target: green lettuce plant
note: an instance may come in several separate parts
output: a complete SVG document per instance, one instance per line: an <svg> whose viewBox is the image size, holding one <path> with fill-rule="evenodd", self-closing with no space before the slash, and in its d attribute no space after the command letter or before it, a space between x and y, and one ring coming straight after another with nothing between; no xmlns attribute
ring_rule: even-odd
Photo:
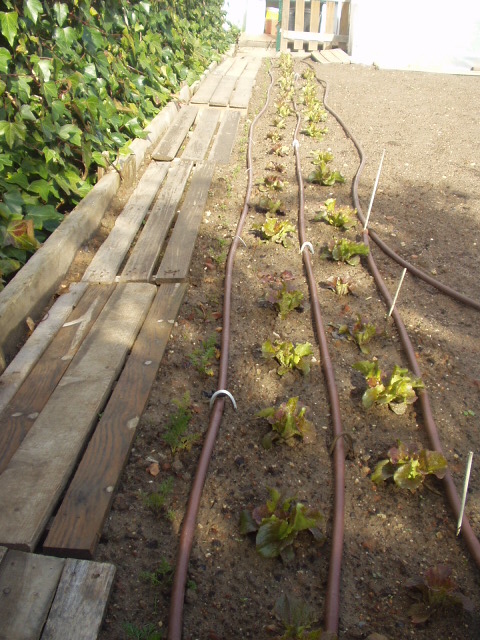
<svg viewBox="0 0 480 640"><path fill-rule="evenodd" d="M354 284L346 278L334 276L328 278L325 284L330 289L340 296L348 295L348 294L353 292L354 288Z"/></svg>
<svg viewBox="0 0 480 640"><path fill-rule="evenodd" d="M303 640L335 640L336 636L324 633L321 629L311 630L309 629L318 621L311 609L303 600L299 600L287 593L281 596L275 603L274 611L277 618L282 622L285 631L279 640L286 640L290 639Z"/></svg>
<svg viewBox="0 0 480 640"><path fill-rule="evenodd" d="M288 444L293 447L297 438L301 438L306 443L313 442L316 438L316 432L314 426L305 416L307 409L306 407L298 408L299 397L293 397L276 407L269 407L262 410L257 414L257 418L265 418L271 426L271 432L266 435L262 441L264 448L270 449L275 442Z"/></svg>
<svg viewBox="0 0 480 640"><path fill-rule="evenodd" d="M365 322L358 314L357 317L348 323L336 326L338 335L356 343L362 353L367 354L369 353L369 349L366 345L376 336L376 329L375 325Z"/></svg>
<svg viewBox="0 0 480 640"><path fill-rule="evenodd" d="M262 239L265 242L271 241L275 243L280 244L287 248L288 246L287 235L292 232L295 232L295 228L289 221L267 216L266 221L262 224L256 224L251 227L255 231L259 231Z"/></svg>
<svg viewBox="0 0 480 640"><path fill-rule="evenodd" d="M307 182L315 184L319 184L325 186L333 186L336 182L340 183L344 183L345 179L340 172L331 170L329 164L333 159L333 154L327 151L328 152L315 152L312 162L317 168L307 176Z"/></svg>
<svg viewBox="0 0 480 640"><path fill-rule="evenodd" d="M310 508L292 498L283 499L280 493L274 489L269 489L270 499L266 504L256 508L251 513L247 510L242 511L240 517L240 531L242 535L256 533L256 549L261 556L267 558L274 558L280 556L286 563L294 559L294 552L292 545L298 534L303 531L309 531L317 542L323 544L325 537L323 530L324 522L324 517L320 510Z"/></svg>
<svg viewBox="0 0 480 640"><path fill-rule="evenodd" d="M336 208L336 199L332 198L328 198L325 202L322 208L315 217L313 221L324 221L333 226L340 229L344 230L356 226L356 221L354 217L357 211L347 206Z"/></svg>
<svg viewBox="0 0 480 640"><path fill-rule="evenodd" d="M407 447L401 441L397 441L397 446L391 448L388 453L388 458L380 461L376 466L374 471L371 477L372 481L378 484L385 482L391 478L398 487L414 492L422 485L427 475L434 475L439 479L443 478L447 470L447 461L441 453L424 449L419 450L415 446Z"/></svg>
<svg viewBox="0 0 480 640"><path fill-rule="evenodd" d="M332 240L323 250L320 256L325 259L329 259L340 262L344 262L353 266L359 265L360 260L360 256L369 256L369 247L362 243L357 243L344 238L339 240L337 239Z"/></svg>
<svg viewBox="0 0 480 640"><path fill-rule="evenodd" d="M380 368L377 360L371 361L361 361L354 364L353 368L363 374L367 383L367 388L362 397L363 406L367 409L375 404L379 405L383 405L387 404L392 411L399 415L403 415L409 405L414 403L417 398L415 390L424 388L423 382L418 378L412 377L408 370L395 365L391 376L387 379L388 376L384 375Z"/></svg>
<svg viewBox="0 0 480 640"><path fill-rule="evenodd" d="M297 369L301 371L304 376L310 372L310 359L307 357L313 354L311 343L301 343L294 345L290 342L283 342L276 340L274 344L268 340L262 344L262 357L275 359L280 365L277 371L278 375L283 376L288 372Z"/></svg>
<svg viewBox="0 0 480 640"><path fill-rule="evenodd" d="M257 206L257 210L261 212L267 212L273 216L276 214L283 214L284 205L280 199L275 199L267 195L259 198Z"/></svg>

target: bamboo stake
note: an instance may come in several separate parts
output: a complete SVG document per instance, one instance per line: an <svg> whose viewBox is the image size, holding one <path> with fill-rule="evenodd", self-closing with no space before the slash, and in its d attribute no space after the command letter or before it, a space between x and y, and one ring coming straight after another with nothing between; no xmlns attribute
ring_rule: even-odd
<svg viewBox="0 0 480 640"><path fill-rule="evenodd" d="M457 525L457 530L456 535L458 536L460 534L467 496L469 482L472 464L473 454L471 450L468 457L465 478L463 490L461 507Z"/></svg>
<svg viewBox="0 0 480 640"><path fill-rule="evenodd" d="M391 307L387 316L387 319L390 318L393 312L401 288L408 268L404 268L394 297L393 300Z"/></svg>
<svg viewBox="0 0 480 640"><path fill-rule="evenodd" d="M370 216L373 204L377 189L380 176L385 155L385 150L384 148L382 155L380 163L375 182L367 214L363 230L366 231L367 229Z"/></svg>

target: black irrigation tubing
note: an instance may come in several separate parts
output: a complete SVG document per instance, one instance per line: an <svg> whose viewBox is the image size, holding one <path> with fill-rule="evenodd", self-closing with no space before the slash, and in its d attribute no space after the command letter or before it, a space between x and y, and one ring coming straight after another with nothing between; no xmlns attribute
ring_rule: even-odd
<svg viewBox="0 0 480 640"><path fill-rule="evenodd" d="M220 395L215 399L209 423L188 502L180 536L178 553L171 598L168 628L168 640L181 640L183 623L183 609L188 567L193 541L196 522L202 493L215 442L223 415L225 400L225 395ZM238 245L248 212L253 183L252 172L252 151L253 133L256 123L267 109L273 84L273 75L269 71L271 79L267 94L265 105L252 122L249 131L247 154L247 165L248 179L243 211L239 219L234 237L231 244L225 268L223 315L220 361L219 365L218 390L224 393L227 389L227 376L229 352L232 285L234 261Z"/></svg>
<svg viewBox="0 0 480 640"><path fill-rule="evenodd" d="M325 87L324 102L325 107L339 123L347 136L351 139L359 154L360 162L352 187L352 196L360 218L364 218L358 196L358 184L360 176L366 161L365 155L362 148L350 130L332 108L327 104L328 90L328 83L317 78ZM429 397L427 391L424 389L419 391L419 397L426 431L432 448L438 452L443 453L437 427L434 419ZM392 314L395 323L412 372L418 377L422 377L421 371L417 361L414 348L399 312L394 308ZM478 568L480 568L480 542L474 532L466 516L464 514L461 531L466 545ZM448 470L443 479L446 495L457 521L460 514L461 502L451 474ZM370 251L367 259L369 267L379 290L390 309L392 304L392 298L386 286ZM363 242L369 247L369 237L373 235L366 230L363 234ZM460 294L455 293L455 298L460 301Z"/></svg>
<svg viewBox="0 0 480 640"><path fill-rule="evenodd" d="M345 478L345 451L338 390L335 379L334 370L328 348L327 338L321 313L317 287L307 243L304 211L305 207L304 186L299 152L298 133L300 128L301 118L295 99L292 99L297 119L297 123L294 135L294 146L299 197L298 226L299 242L302 252L303 259L310 295L311 305L317 339L319 345L322 365L325 377L331 410L333 434L333 462L334 486L332 538L325 607L325 632L337 635L339 622L341 569L344 541Z"/></svg>
<svg viewBox="0 0 480 640"><path fill-rule="evenodd" d="M392 259L411 273L436 289L448 296L480 312L480 302L473 299L432 277L411 263L407 261L398 254L386 243L381 239L375 231L369 229L368 232L370 237L381 250ZM339 123L348 137L351 139L359 154L361 162L352 186L352 194L359 218L363 225L365 224L365 218L359 203L358 190L358 186L365 163L365 156L363 150L349 129L338 114L329 106L327 101L329 88L327 81L319 80L317 76L317 80L323 84L325 88L324 99L325 108L332 114ZM306 64L311 67L307 62Z"/></svg>

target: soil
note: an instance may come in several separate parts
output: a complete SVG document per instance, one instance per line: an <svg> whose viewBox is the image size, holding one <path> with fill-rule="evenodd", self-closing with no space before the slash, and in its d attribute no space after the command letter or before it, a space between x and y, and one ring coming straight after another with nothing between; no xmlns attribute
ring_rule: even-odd
<svg viewBox="0 0 480 640"><path fill-rule="evenodd" d="M332 502L332 443L330 411L296 234L290 234L289 246L262 242L252 228L266 219L255 207L262 195L256 186L234 269L229 385L239 410L227 403L202 498L190 564L184 614L184 640L278 638L286 631L273 610L283 593L307 603L317 621L311 629L322 627L330 550ZM339 638L365 638L374 633L393 639L409 638L471 640L480 637L480 575L461 537L455 538L456 525L439 480L430 477L414 494L389 483L377 487L371 480L372 471L397 440L429 449L421 415L415 403L399 416L384 406L363 410L364 378L351 367L356 361L375 357L386 372L406 363L394 325L385 321L386 308L363 261L356 267L319 258L322 248L336 236L360 241L360 224L344 233L314 218L324 201L333 196L341 206L352 206L351 185L359 162L354 146L331 114L323 141L299 135L303 175L313 171L311 152L330 149L334 157L331 164L347 181L330 187L305 184L308 237L315 249L313 264L340 397L343 429L352 439L346 462L345 538ZM100 639L158 638L166 633L172 574L183 515L209 417L209 397L216 389L217 361L212 359L213 376L196 370L191 354L213 335L220 342L224 262L242 208L246 185L245 155L249 122L264 104L269 78L264 64L229 166L216 170L191 269L189 287L98 549L97 559L115 563L118 572ZM387 71L357 65L314 65L318 77L330 82L329 102L360 142L368 159L358 190L365 213L383 149L386 153L370 225L397 252L452 287L479 301L478 246L480 239L480 140L478 136L480 83L477 77ZM407 274L397 305L415 346L447 461L460 493L468 452L480 450L480 381L478 313L440 294L437 290ZM239 514L267 502L270 487L324 512L326 541L322 546L306 530L296 537L292 562L262 558L255 549L255 538L239 534ZM284 202L285 218L296 226L298 201L292 145L295 117L290 114L281 133L290 150L283 159L271 154L267 134L278 130L273 126L280 89L275 83L270 105L254 131L253 174L255 182L272 173L269 162L284 162L287 185L277 196ZM458 608L435 611L425 624L413 624L408 611L415 601L405 583L440 563L449 566L461 592L474 602L475 612L467 613ZM270 425L256 413L298 396L316 430L314 442L261 446ZM274 361L263 359L261 346L268 338L313 344L311 372L304 376L298 371L279 376ZM282 320L267 299L265 277L286 270L293 272L295 288L304 294L303 306ZM338 334L338 327L359 315L378 328L368 356ZM191 413L187 439L174 455L165 440L172 416L187 396ZM475 532L480 536L480 477L475 457L466 510ZM373 246L374 257L391 292L395 291L402 269ZM341 298L324 285L331 276L346 277L354 283L354 293ZM300 74L308 67L297 58L294 69ZM278 61L272 62L275 79L279 78ZM154 505L153 493L163 498Z"/></svg>

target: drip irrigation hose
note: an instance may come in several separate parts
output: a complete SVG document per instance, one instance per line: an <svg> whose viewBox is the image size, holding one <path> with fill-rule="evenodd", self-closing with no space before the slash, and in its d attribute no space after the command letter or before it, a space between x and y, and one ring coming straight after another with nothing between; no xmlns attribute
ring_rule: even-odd
<svg viewBox="0 0 480 640"><path fill-rule="evenodd" d="M381 239L375 231L369 229L368 233L370 237L375 243L384 253L411 273L436 289L459 302L480 312L480 302L477 301L463 294L434 278L403 258ZM328 82L321 80L317 77L317 80L324 85L325 90L324 95L324 103L325 109L331 113L341 126L346 134L352 141L358 152L361 162L352 186L352 195L359 219L364 226L365 220L359 201L358 192L358 186L365 163L365 156L363 150L349 129L338 114L329 106L327 101L329 89ZM315 71L311 64L305 63L311 68Z"/></svg>
<svg viewBox="0 0 480 640"><path fill-rule="evenodd" d="M316 283L309 251L303 250L302 255L309 288L311 305L314 322L331 409L333 433L334 502L333 509L332 539L325 609L325 632L337 635L339 622L341 567L343 551L344 537L345 475L345 456L338 390L336 385L334 371L328 348L328 344L321 313ZM294 147L299 196L298 230L300 246L305 248L307 242L304 213L305 205L304 187L297 136L300 128L301 117L294 98L293 103L297 118L297 124L294 136Z"/></svg>
<svg viewBox="0 0 480 640"><path fill-rule="evenodd" d="M218 397L214 403L209 423L182 525L175 573L173 583L168 626L168 640L181 640L183 623L183 608L189 560L192 547L197 516L201 497L210 461L224 411L225 397ZM248 175L247 186L243 209L232 241L227 259L225 271L222 332L218 384L218 389L227 389L227 376L229 352L231 303L233 271L235 257L238 245L248 212L253 183L252 172L252 154L253 132L256 124L267 108L270 100L270 95L273 84L273 74L269 71L271 82L268 89L265 105L250 124L247 153L247 169Z"/></svg>
<svg viewBox="0 0 480 640"><path fill-rule="evenodd" d="M328 94L328 82L320 81L325 85L324 103L325 107L339 123L347 136L351 139L359 154L360 164L352 185L352 196L360 218L364 219L358 195L358 184L366 159L363 149L349 129L333 109L326 102ZM433 449L443 454L441 443L431 407L430 401L427 391L423 388L418 394L422 410L426 432ZM398 310L394 307L392 315L395 323L412 372L418 377L422 376L416 357L414 348ZM480 543L465 515L462 521L462 535L476 565L480 568ZM446 494L456 520L458 520L460 514L461 502L452 477L448 470L443 479ZM390 309L392 302L390 292L386 286L370 251L367 262L379 290ZM432 284L445 293L466 304L480 309L480 305L474 301L467 298L468 302L464 300L465 296L454 291L435 280ZM363 232L363 242L369 247L369 237L373 237L373 233L367 230Z"/></svg>

